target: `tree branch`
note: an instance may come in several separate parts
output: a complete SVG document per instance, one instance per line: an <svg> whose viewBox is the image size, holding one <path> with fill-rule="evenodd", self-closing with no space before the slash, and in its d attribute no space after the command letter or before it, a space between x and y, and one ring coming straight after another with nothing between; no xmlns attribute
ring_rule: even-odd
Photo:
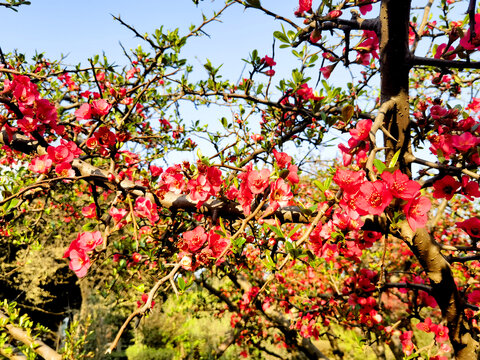
<svg viewBox="0 0 480 360"><path fill-rule="evenodd" d="M47 360L60 360L62 359L61 355L40 340L33 339L28 333L19 327L9 323L10 319L0 311L0 320L7 325L3 325L7 330L10 335L16 340L24 344L32 349L33 351Z"/></svg>

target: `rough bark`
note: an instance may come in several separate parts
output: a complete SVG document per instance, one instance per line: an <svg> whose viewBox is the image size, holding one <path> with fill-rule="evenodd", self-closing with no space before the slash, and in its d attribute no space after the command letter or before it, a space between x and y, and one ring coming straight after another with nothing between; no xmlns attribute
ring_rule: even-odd
<svg viewBox="0 0 480 360"><path fill-rule="evenodd" d="M386 159L388 162L399 149L400 155L397 167L405 173L411 173L406 154L411 154L408 86L409 82L409 71L412 64L411 57L408 47L408 32L411 0L383 0L381 4L380 25L381 103L394 99L395 105L385 118L385 127L396 140L384 136L384 143L387 148ZM400 232L401 237L408 243L424 269L432 287L432 294L437 302L448 325L450 338L455 354L456 359L476 359L479 346L478 341L471 336L470 325L464 314L465 304L458 292L449 264L442 254L438 245L425 228L419 229L414 233L405 221Z"/></svg>
<svg viewBox="0 0 480 360"><path fill-rule="evenodd" d="M472 335L473 333L470 322L466 318L464 312L466 304L458 292L449 263L442 254L438 245L425 228L419 229L414 233L405 221L401 228L401 235L409 244L411 249L425 270L428 277L432 288L432 295L437 302L447 323L451 343L457 360L470 360L478 358L479 343L478 339L474 339Z"/></svg>
<svg viewBox="0 0 480 360"><path fill-rule="evenodd" d="M397 141L385 135L384 142L386 149L386 157L387 163L399 149L401 153L397 166L406 173L410 173L409 166L401 155L410 151L410 145L409 132L410 128L408 91L409 85L410 55L408 47L408 33L410 10L410 1L384 0L381 5L380 20L380 61L381 83L381 102L384 103L393 99L395 103L392 110L387 113L385 119L385 127L388 131Z"/></svg>

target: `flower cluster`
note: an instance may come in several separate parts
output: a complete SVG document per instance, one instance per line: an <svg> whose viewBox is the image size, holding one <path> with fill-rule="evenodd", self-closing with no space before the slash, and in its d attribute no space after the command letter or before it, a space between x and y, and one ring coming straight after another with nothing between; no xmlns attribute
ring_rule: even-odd
<svg viewBox="0 0 480 360"><path fill-rule="evenodd" d="M32 83L29 77L22 75L14 75L12 80L4 79L3 89L0 94L5 95L10 95L23 116L17 120L17 126L24 134L33 138L31 132L36 132L42 135L48 130L52 130L59 135L63 134L65 130L63 126L57 124L57 112L55 106L49 100L41 98L36 85ZM6 125L8 130L15 131L15 128L11 128ZM8 110L13 112L13 108Z"/></svg>
<svg viewBox="0 0 480 360"><path fill-rule="evenodd" d="M82 152L72 140L68 142L62 139L60 145L56 146L49 146L47 149L47 154L38 156L31 161L29 165L29 169L34 172L44 174L48 173L51 167L55 164L55 171L59 176L74 177L75 173L71 166L72 161L76 158L79 157Z"/></svg>
<svg viewBox="0 0 480 360"><path fill-rule="evenodd" d="M213 228L207 233L202 226L198 226L194 229L183 233L182 238L178 241L177 246L182 252L178 254L180 260L183 268L187 270L193 270L200 265L206 265L210 263L212 259L218 258L230 245L230 241L221 235L221 230L217 227Z"/></svg>
<svg viewBox="0 0 480 360"><path fill-rule="evenodd" d="M350 166L355 155L358 166L361 167L366 163L367 157L367 153L370 149L369 134L373 123L370 119L359 120L356 125L355 129L349 130L351 137L348 142L348 147L341 143L338 146L342 154L344 166Z"/></svg>
<svg viewBox="0 0 480 360"><path fill-rule="evenodd" d="M70 257L70 261L69 265L70 269L74 271L79 278L85 276L88 270L91 265L90 259L88 253L92 251L99 245L103 243L103 240L100 231L96 231L94 232L87 232L79 233L76 239L71 243L69 247L64 254L64 258Z"/></svg>
<svg viewBox="0 0 480 360"><path fill-rule="evenodd" d="M231 200L238 200L244 211L247 215L251 213L251 205L256 195L264 193L269 188L269 205L265 213L270 214L274 212L280 207L287 206L293 196L291 189L290 184L280 177L273 181L270 180L271 171L267 169L257 170L253 170L251 165L246 168L246 171L238 175L239 180L241 180L240 189L232 185L227 192L227 197ZM297 167L291 164L291 157L284 153L274 151L274 155L276 160L277 166L281 169L287 167L285 177L292 184L298 183Z"/></svg>

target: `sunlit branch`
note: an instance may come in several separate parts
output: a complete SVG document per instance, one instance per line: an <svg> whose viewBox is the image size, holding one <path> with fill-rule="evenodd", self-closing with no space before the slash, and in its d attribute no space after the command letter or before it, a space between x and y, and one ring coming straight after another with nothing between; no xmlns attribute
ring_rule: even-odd
<svg viewBox="0 0 480 360"><path fill-rule="evenodd" d="M123 333L128 325L135 317L140 316L144 314L152 307L152 302L161 285L167 281L172 281L175 275L180 268L181 264L179 263L174 265L174 267L169 273L157 282L148 294L148 298L144 305L143 305L130 314L121 327L118 332L115 338L108 348L105 353L110 355L116 347Z"/></svg>
<svg viewBox="0 0 480 360"><path fill-rule="evenodd" d="M52 360L61 360L62 356L55 351L40 340L34 339L25 331L9 322L9 318L0 311L0 319L3 325L2 325L14 339L24 344L30 348L36 353L41 356L45 359Z"/></svg>

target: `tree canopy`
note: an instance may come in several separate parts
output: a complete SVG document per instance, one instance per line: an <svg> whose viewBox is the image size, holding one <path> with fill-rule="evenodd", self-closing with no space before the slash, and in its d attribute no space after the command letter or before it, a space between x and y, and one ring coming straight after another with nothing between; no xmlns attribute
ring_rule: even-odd
<svg viewBox="0 0 480 360"><path fill-rule="evenodd" d="M478 334L480 218L478 214L480 147L478 82L479 78L480 18L475 0L343 0L298 0L288 17L256 0L215 1L216 12L203 15L203 21L184 29L158 28L144 34L118 16L115 20L143 42L138 48L124 51L128 66L118 66L104 53L74 67L39 52L30 60L19 51L0 50L0 253L1 265L0 354L10 359L31 358L209 358L232 357L312 359L366 358L476 359L480 354ZM242 79L228 78L213 57L201 65L182 55L196 37L208 35L209 27L236 6L244 9L245 24L252 12L276 20L271 47L245 53ZM29 1L6 1L0 11L21 10ZM285 57L296 59L296 65L286 73L277 70ZM250 42L238 29L234 41Z"/></svg>

